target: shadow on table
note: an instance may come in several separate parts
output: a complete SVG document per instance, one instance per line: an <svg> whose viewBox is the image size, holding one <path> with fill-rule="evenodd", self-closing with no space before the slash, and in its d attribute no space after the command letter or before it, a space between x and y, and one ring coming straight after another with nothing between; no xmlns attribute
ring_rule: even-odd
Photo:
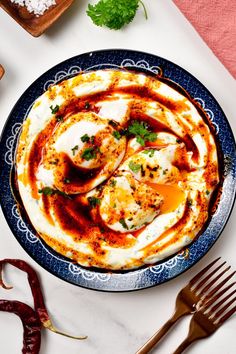
<svg viewBox="0 0 236 354"><path fill-rule="evenodd" d="M85 13L88 5L88 1L86 0L74 0L74 1L67 11L57 20L55 24L46 31L45 34L48 37L60 36L61 32L64 31L69 24L70 22L79 21L79 14L81 13Z"/></svg>

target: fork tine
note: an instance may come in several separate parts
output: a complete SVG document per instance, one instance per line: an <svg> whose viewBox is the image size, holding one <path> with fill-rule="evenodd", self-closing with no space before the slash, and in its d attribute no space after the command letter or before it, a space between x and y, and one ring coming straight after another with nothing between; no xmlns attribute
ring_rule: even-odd
<svg viewBox="0 0 236 354"><path fill-rule="evenodd" d="M234 303L236 299L236 297L235 297L229 301L218 311L217 311L213 317L216 320L228 309L230 305ZM217 308L234 293L235 293L235 291L231 293L230 296L225 297L221 302L220 305L218 304L215 305L214 308L216 307ZM214 312L213 308L212 311L213 312Z"/></svg>
<svg viewBox="0 0 236 354"><path fill-rule="evenodd" d="M215 301L213 302L214 299L212 299L206 306L202 306L207 310L203 313L207 313L209 312L213 313L218 309L219 309L221 305L225 303L227 299L228 300L236 291L236 289L234 289L234 290L222 299L219 301L210 309L210 306L215 303ZM220 298L217 295L214 297L216 301Z"/></svg>
<svg viewBox="0 0 236 354"><path fill-rule="evenodd" d="M219 257L216 259L208 265L197 274L194 278L190 280L189 285L192 286L208 271L221 257Z"/></svg>
<svg viewBox="0 0 236 354"><path fill-rule="evenodd" d="M198 295L201 296L206 293L210 288L211 290L212 285L216 283L218 279L219 280L222 276L222 275L228 271L231 267L230 265L229 267L228 267L220 273L214 278L202 289ZM196 289L195 290L196 292Z"/></svg>
<svg viewBox="0 0 236 354"><path fill-rule="evenodd" d="M236 282L233 282L227 286L214 296L212 297L217 290L211 295L210 294L200 303L202 303L204 307L208 307L212 305L214 303L223 295L233 286L236 284ZM216 289L214 288L211 293Z"/></svg>
<svg viewBox="0 0 236 354"><path fill-rule="evenodd" d="M194 289L195 292L199 290L212 276L213 275L221 268L225 265L226 261L224 262L216 268L204 278L203 279ZM228 270L227 267L226 269Z"/></svg>
<svg viewBox="0 0 236 354"><path fill-rule="evenodd" d="M230 318L236 311L236 306L234 306L231 310L227 312L224 316L219 319L218 324L219 325L223 324L226 320Z"/></svg>
<svg viewBox="0 0 236 354"><path fill-rule="evenodd" d="M211 290L205 297L204 302L209 299L212 298L212 297L217 291L221 289L223 285L224 285L229 281L227 280L231 279L236 272L235 270L234 272L233 272L228 276L224 279ZM233 286L236 283L234 282L230 284L229 287ZM228 286L226 291L226 287L224 290L223 288L223 292L226 292L228 290ZM220 298L220 295L219 296Z"/></svg>

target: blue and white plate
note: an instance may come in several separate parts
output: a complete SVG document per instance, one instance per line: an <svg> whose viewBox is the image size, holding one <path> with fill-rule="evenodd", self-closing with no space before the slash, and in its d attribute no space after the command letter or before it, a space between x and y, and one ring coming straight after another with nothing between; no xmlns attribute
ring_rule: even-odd
<svg viewBox="0 0 236 354"><path fill-rule="evenodd" d="M62 279L74 284L91 289L110 291L125 291L142 289L162 283L182 273L201 259L213 245L220 235L228 219L233 206L235 195L236 167L236 154L234 137L228 122L222 110L217 102L207 89L194 77L182 68L167 60L147 53L127 50L104 50L83 54L67 60L57 65L38 78L22 95L12 110L2 133L0 149L0 170L1 186L0 193L2 209L6 219L15 237L30 256L51 273ZM208 115L215 129L222 153L222 173L224 177L222 191L218 206L206 229L186 250L155 265L127 272L108 272L91 269L86 269L57 254L35 235L34 231L29 223L19 215L16 203L11 192L10 181L16 146L22 123L36 98L42 94L51 85L84 71L108 68L120 68L118 67L136 68L143 71L155 73L170 79L185 89L195 101L199 103Z"/></svg>

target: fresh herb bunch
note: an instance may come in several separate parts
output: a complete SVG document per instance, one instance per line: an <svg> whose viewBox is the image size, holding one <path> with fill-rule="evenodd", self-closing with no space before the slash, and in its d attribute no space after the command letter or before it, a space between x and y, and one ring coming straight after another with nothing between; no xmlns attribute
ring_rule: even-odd
<svg viewBox="0 0 236 354"><path fill-rule="evenodd" d="M147 19L147 12L144 3L140 0L101 0L95 5L88 4L87 14L97 26L105 26L111 29L117 30L128 24L133 20L140 5L143 7L146 19Z"/></svg>

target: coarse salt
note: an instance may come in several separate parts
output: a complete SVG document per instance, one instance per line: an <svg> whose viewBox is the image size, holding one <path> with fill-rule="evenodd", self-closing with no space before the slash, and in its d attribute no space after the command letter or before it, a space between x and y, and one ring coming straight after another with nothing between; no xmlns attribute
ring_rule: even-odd
<svg viewBox="0 0 236 354"><path fill-rule="evenodd" d="M54 0L11 0L11 2L20 6L23 6L27 8L27 9L30 13L34 13L37 17L44 14L44 12L50 8L51 6L56 5L56 1Z"/></svg>

